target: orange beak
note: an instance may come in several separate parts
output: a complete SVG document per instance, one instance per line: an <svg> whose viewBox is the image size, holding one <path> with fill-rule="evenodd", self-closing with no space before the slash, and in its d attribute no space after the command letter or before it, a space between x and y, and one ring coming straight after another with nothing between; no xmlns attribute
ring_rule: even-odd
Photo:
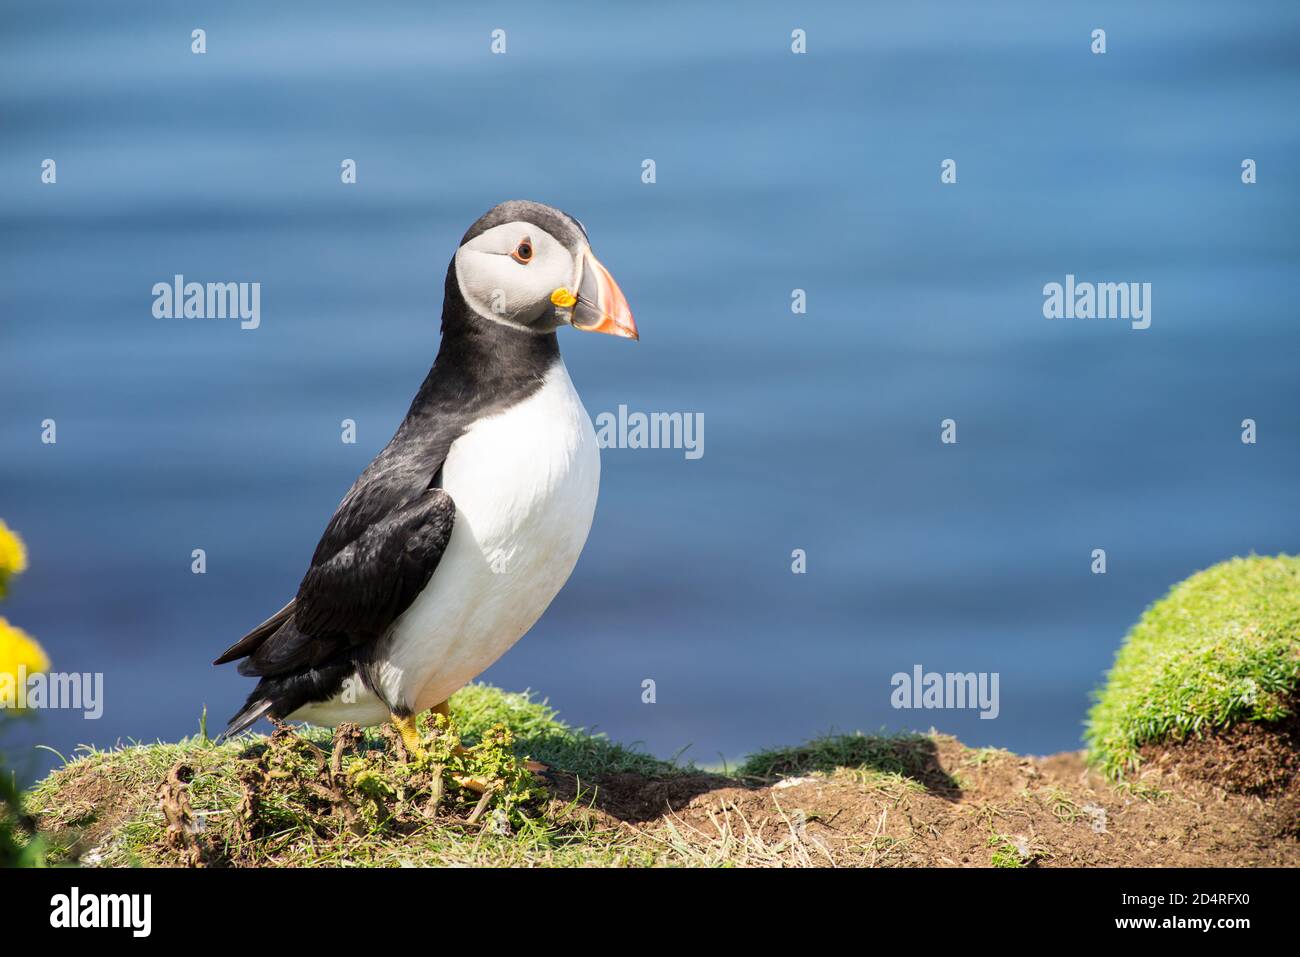
<svg viewBox="0 0 1300 957"><path fill-rule="evenodd" d="M573 307L571 324L580 330L603 333L638 340L639 334L625 297L609 272L588 248L583 255L583 266L577 294L577 301Z"/></svg>

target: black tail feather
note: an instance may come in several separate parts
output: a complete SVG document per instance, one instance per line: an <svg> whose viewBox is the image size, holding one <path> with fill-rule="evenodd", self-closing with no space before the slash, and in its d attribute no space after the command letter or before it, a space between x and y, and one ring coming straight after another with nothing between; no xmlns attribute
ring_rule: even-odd
<svg viewBox="0 0 1300 957"><path fill-rule="evenodd" d="M244 731L262 717L286 718L307 703L330 700L343 689L345 681L357 672L358 667L355 653L351 653L321 665L285 674L262 678L246 701L243 707L230 721L217 740L226 740Z"/></svg>
<svg viewBox="0 0 1300 957"><path fill-rule="evenodd" d="M216 742L221 743L234 737L246 730L258 720L269 713L274 708L274 701L254 693L239 712L231 718L225 730L217 737Z"/></svg>
<svg viewBox="0 0 1300 957"><path fill-rule="evenodd" d="M296 600L292 600L265 621L261 623L229 648L212 663L217 666L252 654L293 615Z"/></svg>

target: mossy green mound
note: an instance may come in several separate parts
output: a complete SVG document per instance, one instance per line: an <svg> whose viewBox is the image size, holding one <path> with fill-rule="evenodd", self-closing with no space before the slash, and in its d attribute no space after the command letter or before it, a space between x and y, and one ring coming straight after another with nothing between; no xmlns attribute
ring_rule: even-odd
<svg viewBox="0 0 1300 957"><path fill-rule="evenodd" d="M1090 761L1114 780L1137 768L1142 745L1178 740L1245 721L1268 722L1284 718L1300 685L1300 557L1282 556L1235 558L1191 576L1146 610L1123 643L1088 718L1086 736Z"/></svg>

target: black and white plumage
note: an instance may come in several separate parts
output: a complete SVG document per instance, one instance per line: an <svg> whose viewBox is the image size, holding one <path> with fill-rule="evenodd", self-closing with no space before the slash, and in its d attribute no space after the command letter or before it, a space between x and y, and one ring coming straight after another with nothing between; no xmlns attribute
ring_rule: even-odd
<svg viewBox="0 0 1300 957"><path fill-rule="evenodd" d="M215 664L241 659L239 672L261 679L224 734L237 734L263 716L331 725L347 720L369 725L432 708L488 667L534 624L569 577L588 535L599 487L599 453L592 425L560 357L556 332L561 325L637 338L636 328L619 287L591 252L582 224L558 210L532 202L510 201L491 209L467 231L446 273L440 349L396 435L355 481L328 524L293 601L230 647Z"/></svg>

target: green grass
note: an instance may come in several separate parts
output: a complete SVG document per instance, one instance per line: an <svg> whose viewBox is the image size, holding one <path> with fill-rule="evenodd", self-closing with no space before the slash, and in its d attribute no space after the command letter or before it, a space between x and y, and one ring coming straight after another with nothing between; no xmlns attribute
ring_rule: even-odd
<svg viewBox="0 0 1300 957"><path fill-rule="evenodd" d="M936 744L930 736L915 733L881 734L868 735L860 733L822 736L799 746L760 751L746 759L734 772L738 778L757 781L768 781L811 773L831 773L846 769L856 772L865 783L897 783L939 791L951 791L957 787L957 782L938 765Z"/></svg>
<svg viewBox="0 0 1300 957"><path fill-rule="evenodd" d="M467 758L452 756L449 738L428 737L429 757L408 766L396 760L381 733L371 728L345 753L340 775L327 774L332 732L313 728L277 739L253 734L215 746L204 733L175 743L139 744L107 751L89 749L39 783L27 796L27 810L42 816L44 851L51 864L76 861L119 866L173 864L184 859L185 847L169 846L158 786L178 764L186 767L186 798L204 850L217 862L256 866L387 866L440 864L558 866L664 863L662 849L640 843L584 811L583 795L567 804L545 798L521 764L525 756L589 781L604 774L632 772L661 779L691 771L560 722L553 709L529 696L475 684L460 691L451 702L461 742L472 749ZM470 820L480 795L456 783L464 775L495 781L497 786L485 804L485 824ZM256 811L246 811L249 775L255 776Z"/></svg>
<svg viewBox="0 0 1300 957"><path fill-rule="evenodd" d="M611 742L606 736L570 726L558 718L556 712L546 703L533 700L529 693L505 692L487 685L473 684L464 688L453 697L451 705L463 735L469 743L476 741L494 725L500 724L510 728L515 738L517 750L533 759L584 778L614 773L636 773L648 776L664 776L690 770L645 754L633 748Z"/></svg>
<svg viewBox="0 0 1300 957"><path fill-rule="evenodd" d="M1086 737L1090 761L1112 779L1118 779L1140 766L1138 749L1149 743L1179 739L1243 721L1273 721L1288 715L1288 701L1300 688L1300 557L1282 556L1234 558L1189 577L1146 611L1122 644L1104 687L1099 692L1087 720Z"/></svg>
<svg viewBox="0 0 1300 957"><path fill-rule="evenodd" d="M1031 846L1025 838L1014 838L1006 835L995 833L988 839L988 845L991 849L990 858L990 867L1002 869L1022 869L1034 866L1043 856L1042 851Z"/></svg>

